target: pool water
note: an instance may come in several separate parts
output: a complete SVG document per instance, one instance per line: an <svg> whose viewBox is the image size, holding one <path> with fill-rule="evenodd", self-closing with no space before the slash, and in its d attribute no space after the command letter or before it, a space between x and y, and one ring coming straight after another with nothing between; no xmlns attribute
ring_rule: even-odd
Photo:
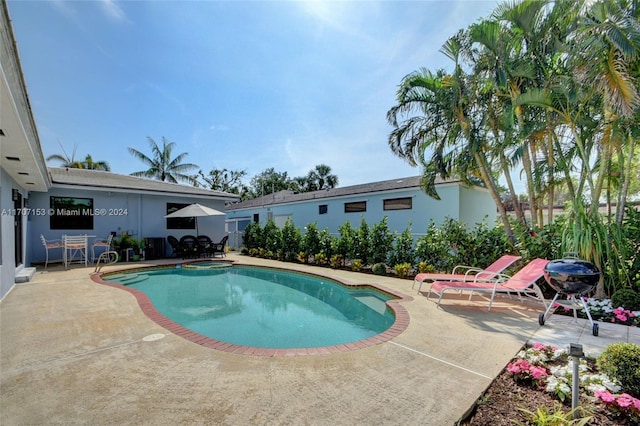
<svg viewBox="0 0 640 426"><path fill-rule="evenodd" d="M385 331L393 324L395 317L385 302L393 297L372 288L360 287L351 289L326 278L299 273L255 267L234 266L230 268L199 269L177 268L138 271L134 273L105 276L106 280L120 283L139 290L146 294L158 312L175 322L202 335L232 344L265 348L307 348L337 345L362 340Z"/></svg>

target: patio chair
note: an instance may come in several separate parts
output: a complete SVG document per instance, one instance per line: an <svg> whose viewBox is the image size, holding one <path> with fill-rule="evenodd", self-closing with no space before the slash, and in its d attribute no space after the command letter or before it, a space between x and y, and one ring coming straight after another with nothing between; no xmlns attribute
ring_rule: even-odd
<svg viewBox="0 0 640 426"><path fill-rule="evenodd" d="M87 251L88 239L88 235L77 235L71 236L67 235L63 235L63 242L64 246L63 257L65 269L68 269L69 264L76 260L80 262L84 262L86 268L88 264Z"/></svg>
<svg viewBox="0 0 640 426"><path fill-rule="evenodd" d="M199 254L202 256L208 256L212 255L212 248L213 242L210 237L209 237L205 235L199 235L197 238L199 249Z"/></svg>
<svg viewBox="0 0 640 426"><path fill-rule="evenodd" d="M167 240L172 250L172 255L174 255L177 257L181 257L182 255L182 248L178 239L171 235L167 237Z"/></svg>
<svg viewBox="0 0 640 426"><path fill-rule="evenodd" d="M521 256L508 255L504 255L484 269L463 265L459 265L455 266L450 274L442 273L421 273L416 275L412 288L414 288L415 284L419 282L418 293L420 293L421 288L425 281L433 282L438 281L489 281L495 279L496 276L517 261L521 259Z"/></svg>
<svg viewBox="0 0 640 426"><path fill-rule="evenodd" d="M226 236L222 238L222 240L218 243L213 244L212 249L212 257L216 257L217 253L221 255L221 257L226 257L226 253L225 251L229 236L227 234Z"/></svg>
<svg viewBox="0 0 640 426"><path fill-rule="evenodd" d="M101 248L105 249L102 251L112 251L111 246L113 239L113 234L109 234L108 238L96 240L92 243L91 249L92 247L92 256L91 260L94 264L96 260L96 256L95 249L97 248Z"/></svg>
<svg viewBox="0 0 640 426"><path fill-rule="evenodd" d="M45 248L45 253L46 257L45 262L45 269L46 269L48 265L49 255L49 250L58 249L62 249L65 247L60 239L52 240L46 240L44 236L41 233L40 237L43 244Z"/></svg>
<svg viewBox="0 0 640 426"><path fill-rule="evenodd" d="M199 248L198 241L196 237L191 235L187 235L182 237L179 241L179 243L182 249L182 254L183 258L188 258L192 257L197 258L199 255Z"/></svg>
<svg viewBox="0 0 640 426"><path fill-rule="evenodd" d="M492 281L437 281L432 284L427 298L433 293L439 296L438 303L439 307L444 293L449 290L462 291L470 291L469 301L474 292L480 292L491 293L489 308L490 311L494 298L497 293L505 293L510 295L514 293L518 294L520 298L526 296L534 298L542 302L546 310L546 303L542 292L536 283L544 274L544 269L549 260L538 258L531 261L512 276L500 274Z"/></svg>

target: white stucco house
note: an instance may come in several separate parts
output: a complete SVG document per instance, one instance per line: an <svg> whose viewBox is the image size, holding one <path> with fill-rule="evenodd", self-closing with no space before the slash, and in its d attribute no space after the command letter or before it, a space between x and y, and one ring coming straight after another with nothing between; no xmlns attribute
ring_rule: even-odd
<svg viewBox="0 0 640 426"><path fill-rule="evenodd" d="M242 246L242 231L251 220L265 224L269 218L281 227L290 217L300 229L311 222L334 233L347 221L357 228L363 217L371 226L387 216L390 229L401 233L411 221L414 236L425 232L430 221L442 222L447 216L469 224L485 221L494 223L497 209L487 191L478 187L468 187L457 181L444 181L437 184L441 201L430 198L421 190L418 176L300 194L286 191L239 203L239 197L233 194L100 171L47 167L31 107L9 18L6 2L0 3L0 301L8 294L17 282L28 281L35 271L34 265L43 261L46 253L40 238L60 239L63 234L87 234L98 240L110 234L120 235L125 232L138 239L147 238L154 242L154 256L161 257L171 254L169 246L163 244L169 234L179 239L182 235L207 235L215 241L229 233L229 246ZM226 216L199 217L197 231L193 219L166 219L167 214L194 202L225 212Z"/></svg>
<svg viewBox="0 0 640 426"><path fill-rule="evenodd" d="M31 265L45 259L45 250L40 239L41 234L47 239L60 239L63 234L89 234L101 239L112 233L119 235L124 231L138 239L151 238L155 241L164 241L169 234L178 238L187 234L196 234L194 219L165 219L165 215L179 208L196 202L223 212L225 204L239 199L233 194L92 170L50 168L46 165L22 72L14 35L10 23L6 2L0 2L0 232L0 301L13 288L16 282L29 280L35 270ZM224 236L224 216L199 218L197 231L216 240ZM169 246L155 245L165 250L164 256L170 253ZM164 253L153 253L160 257ZM65 211L70 214L56 214Z"/></svg>
<svg viewBox="0 0 640 426"><path fill-rule="evenodd" d="M250 221L259 222L263 227L270 218L281 228L290 217L296 227L302 230L308 223L316 223L319 229L327 228L330 233L337 234L341 225L348 221L354 229L360 226L363 217L370 226L380 222L386 215L390 230L402 233L411 222L413 236L424 235L431 220L438 225L448 217L472 226L483 221L493 225L497 216L496 206L488 191L480 187L470 187L457 180L437 181L436 188L441 199L437 200L428 196L421 188L419 176L410 177L304 193L296 193L292 191L283 191L227 206L227 231L230 235L230 244L241 247L243 230Z"/></svg>

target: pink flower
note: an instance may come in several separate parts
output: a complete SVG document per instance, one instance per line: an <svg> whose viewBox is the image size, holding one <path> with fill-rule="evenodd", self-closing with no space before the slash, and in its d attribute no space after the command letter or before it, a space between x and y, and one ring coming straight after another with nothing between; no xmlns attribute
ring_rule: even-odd
<svg viewBox="0 0 640 426"><path fill-rule="evenodd" d="M640 412L640 399L634 398L633 399L633 404L635 409L639 412Z"/></svg>
<svg viewBox="0 0 640 426"><path fill-rule="evenodd" d="M520 367L514 363L510 363L507 368L508 371L513 374L517 374L520 373Z"/></svg>
<svg viewBox="0 0 640 426"><path fill-rule="evenodd" d="M608 391L604 390L606 391L597 391L593 394L596 398L600 398L603 402L610 403L614 402L616 400L615 396Z"/></svg>
<svg viewBox="0 0 640 426"><path fill-rule="evenodd" d="M533 348L537 350L545 350L546 348L546 346L538 342L537 342L533 344Z"/></svg>
<svg viewBox="0 0 640 426"><path fill-rule="evenodd" d="M618 406L625 408L630 406L633 405L633 397L625 393L622 393L624 394L619 395L616 402Z"/></svg>
<svg viewBox="0 0 640 426"><path fill-rule="evenodd" d="M544 367L540 367L534 366L530 368L530 372L534 379L539 380L548 376L547 371Z"/></svg>
<svg viewBox="0 0 640 426"><path fill-rule="evenodd" d="M621 321L624 322L628 321L627 320L627 317L625 315L621 314L616 314L616 318Z"/></svg>

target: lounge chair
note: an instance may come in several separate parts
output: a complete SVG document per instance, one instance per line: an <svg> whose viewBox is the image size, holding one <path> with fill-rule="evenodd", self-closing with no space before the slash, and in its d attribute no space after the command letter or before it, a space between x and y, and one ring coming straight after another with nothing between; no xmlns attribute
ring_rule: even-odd
<svg viewBox="0 0 640 426"><path fill-rule="evenodd" d="M420 293L422 285L426 281L432 282L439 281L487 281L494 280L496 276L517 261L521 259L521 256L508 255L504 255L484 269L463 265L458 265L454 267L451 274L439 273L421 273L416 275L412 288L414 288L415 284L419 282L418 293Z"/></svg>
<svg viewBox="0 0 640 426"><path fill-rule="evenodd" d="M546 310L546 303L543 295L536 283L544 274L544 269L549 261L545 259L536 258L530 262L511 277L500 273L494 281L437 281L432 284L427 298L433 293L439 295L438 306L440 305L444 293L449 290L462 291L467 291L471 292L469 300L474 292L480 292L491 293L489 308L490 311L494 298L497 293L517 294L521 297L526 296L537 299L542 302Z"/></svg>

